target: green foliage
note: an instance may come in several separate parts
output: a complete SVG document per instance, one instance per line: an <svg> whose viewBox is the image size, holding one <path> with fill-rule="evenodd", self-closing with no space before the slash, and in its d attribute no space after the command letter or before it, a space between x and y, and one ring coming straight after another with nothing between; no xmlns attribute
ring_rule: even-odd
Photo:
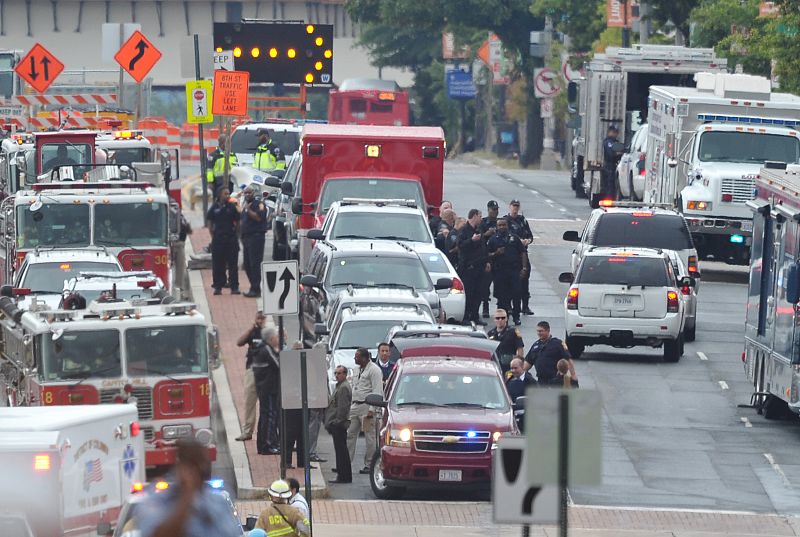
<svg viewBox="0 0 800 537"><path fill-rule="evenodd" d="M570 52L587 52L591 50L594 43L605 29L606 21L605 16L606 4L605 0L534 0L531 9L533 14L540 17L549 16L554 22L555 28L559 31L570 36Z"/></svg>
<svg viewBox="0 0 800 537"><path fill-rule="evenodd" d="M648 5L651 13L650 17L659 27L664 28L670 22L682 36L685 43L689 43L690 31L690 15L700 2L699 0L648 0Z"/></svg>

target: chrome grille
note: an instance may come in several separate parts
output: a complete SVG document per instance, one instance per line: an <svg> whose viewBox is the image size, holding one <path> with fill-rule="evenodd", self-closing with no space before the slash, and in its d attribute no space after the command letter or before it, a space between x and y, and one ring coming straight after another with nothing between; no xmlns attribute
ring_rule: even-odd
<svg viewBox="0 0 800 537"><path fill-rule="evenodd" d="M100 403L103 404L110 404L114 402L114 398L122 392L118 389L104 389L99 391Z"/></svg>
<svg viewBox="0 0 800 537"><path fill-rule="evenodd" d="M152 442L154 438L154 428L151 426L147 426L145 427L141 427L140 430L143 435L144 441L146 443Z"/></svg>
<svg viewBox="0 0 800 537"><path fill-rule="evenodd" d="M721 194L731 194L733 203L743 203L754 199L754 190L755 186L753 178L723 178L721 186Z"/></svg>
<svg viewBox="0 0 800 537"><path fill-rule="evenodd" d="M415 448L417 451L451 453L481 453L486 452L489 448L491 433L483 431L475 431L472 437L468 436L469 432L465 431L415 430L413 434Z"/></svg>
<svg viewBox="0 0 800 537"><path fill-rule="evenodd" d="M130 395L137 399L138 416L140 420L148 420L153 418L152 389L149 387L134 387ZM109 404L113 403L116 396L124 393L121 389L116 388L112 389L106 389L100 390L100 404Z"/></svg>

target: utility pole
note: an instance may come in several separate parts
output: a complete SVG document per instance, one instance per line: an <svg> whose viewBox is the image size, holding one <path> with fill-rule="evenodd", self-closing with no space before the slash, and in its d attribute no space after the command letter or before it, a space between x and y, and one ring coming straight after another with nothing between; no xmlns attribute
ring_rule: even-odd
<svg viewBox="0 0 800 537"><path fill-rule="evenodd" d="M622 38L622 48L629 48L631 45L630 41L630 37L631 31L629 26L628 11L628 4L629 0L619 0L620 5L622 10L623 17Z"/></svg>

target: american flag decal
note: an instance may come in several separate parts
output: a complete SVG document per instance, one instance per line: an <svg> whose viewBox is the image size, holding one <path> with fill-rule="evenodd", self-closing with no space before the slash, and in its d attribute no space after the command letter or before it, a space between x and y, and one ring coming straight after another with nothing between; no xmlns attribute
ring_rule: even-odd
<svg viewBox="0 0 800 537"><path fill-rule="evenodd" d="M94 459L86 462L85 466L83 484L84 491L88 491L92 482L99 482L103 479L102 467L100 459Z"/></svg>

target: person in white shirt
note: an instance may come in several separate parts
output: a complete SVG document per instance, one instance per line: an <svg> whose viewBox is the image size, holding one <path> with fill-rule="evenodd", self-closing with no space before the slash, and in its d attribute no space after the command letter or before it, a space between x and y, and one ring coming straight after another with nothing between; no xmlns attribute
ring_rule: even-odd
<svg viewBox="0 0 800 537"><path fill-rule="evenodd" d="M303 514L305 518L309 518L309 508L308 503L304 496L300 492L300 485L297 479L290 477L285 480L289 485L292 495L288 500L289 505L296 508Z"/></svg>
<svg viewBox="0 0 800 537"><path fill-rule="evenodd" d="M366 449L361 474L369 474L369 467L376 449L377 442L374 409L365 403L365 398L371 394L383 395L383 377L380 367L371 361L370 354L366 348L358 348L355 353L355 361L358 367L353 375L352 384L352 402L349 419L350 423L347 433L347 443L351 462L355 468L355 457L356 445L359 434L363 429L365 435Z"/></svg>

